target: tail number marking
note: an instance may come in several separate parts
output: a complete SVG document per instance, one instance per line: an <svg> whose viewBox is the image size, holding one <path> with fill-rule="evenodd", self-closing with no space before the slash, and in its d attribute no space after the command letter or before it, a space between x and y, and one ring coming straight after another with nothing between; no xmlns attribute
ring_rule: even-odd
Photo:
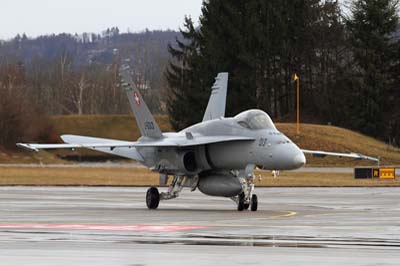
<svg viewBox="0 0 400 266"><path fill-rule="evenodd" d="M144 122L145 128L147 130L154 130L155 129L154 124L153 122Z"/></svg>

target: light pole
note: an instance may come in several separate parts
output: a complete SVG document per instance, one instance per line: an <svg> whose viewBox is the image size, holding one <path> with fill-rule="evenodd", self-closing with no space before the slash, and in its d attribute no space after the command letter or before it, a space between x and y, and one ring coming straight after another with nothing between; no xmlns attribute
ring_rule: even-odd
<svg viewBox="0 0 400 266"><path fill-rule="evenodd" d="M296 130L298 136L300 133L300 91L299 87L300 80L296 73L294 75L294 81L296 82L297 94L297 119Z"/></svg>

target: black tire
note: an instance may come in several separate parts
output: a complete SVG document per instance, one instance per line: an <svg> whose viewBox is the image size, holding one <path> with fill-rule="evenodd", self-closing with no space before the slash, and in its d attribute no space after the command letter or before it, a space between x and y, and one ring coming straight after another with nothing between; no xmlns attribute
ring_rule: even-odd
<svg viewBox="0 0 400 266"><path fill-rule="evenodd" d="M258 199L256 194L253 194L251 198L251 211L257 211L258 205Z"/></svg>
<svg viewBox="0 0 400 266"><path fill-rule="evenodd" d="M158 190L156 187L152 187L148 189L146 195L146 202L148 209L157 209L159 205L160 197L160 195Z"/></svg>
<svg viewBox="0 0 400 266"><path fill-rule="evenodd" d="M238 203L237 210L239 211L243 211L245 207L244 199L245 197L243 192L239 194L238 199Z"/></svg>
<svg viewBox="0 0 400 266"><path fill-rule="evenodd" d="M245 203L244 205L244 209L247 210L249 209L250 204L249 203Z"/></svg>

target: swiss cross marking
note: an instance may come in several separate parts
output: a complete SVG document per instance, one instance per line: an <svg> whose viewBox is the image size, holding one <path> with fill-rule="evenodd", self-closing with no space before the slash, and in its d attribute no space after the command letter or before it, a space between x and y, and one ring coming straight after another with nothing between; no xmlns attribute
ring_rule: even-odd
<svg viewBox="0 0 400 266"><path fill-rule="evenodd" d="M140 106L141 102L140 104L140 99L138 93L136 92L134 92L134 99L136 103L137 106Z"/></svg>

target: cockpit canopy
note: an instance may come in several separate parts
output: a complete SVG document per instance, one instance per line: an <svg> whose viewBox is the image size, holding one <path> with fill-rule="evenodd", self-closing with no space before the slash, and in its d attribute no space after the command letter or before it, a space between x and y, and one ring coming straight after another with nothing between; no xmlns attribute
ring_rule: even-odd
<svg viewBox="0 0 400 266"><path fill-rule="evenodd" d="M237 123L243 127L253 130L264 129L276 129L276 128L271 119L266 113L260 110L249 110L236 115L234 118Z"/></svg>

